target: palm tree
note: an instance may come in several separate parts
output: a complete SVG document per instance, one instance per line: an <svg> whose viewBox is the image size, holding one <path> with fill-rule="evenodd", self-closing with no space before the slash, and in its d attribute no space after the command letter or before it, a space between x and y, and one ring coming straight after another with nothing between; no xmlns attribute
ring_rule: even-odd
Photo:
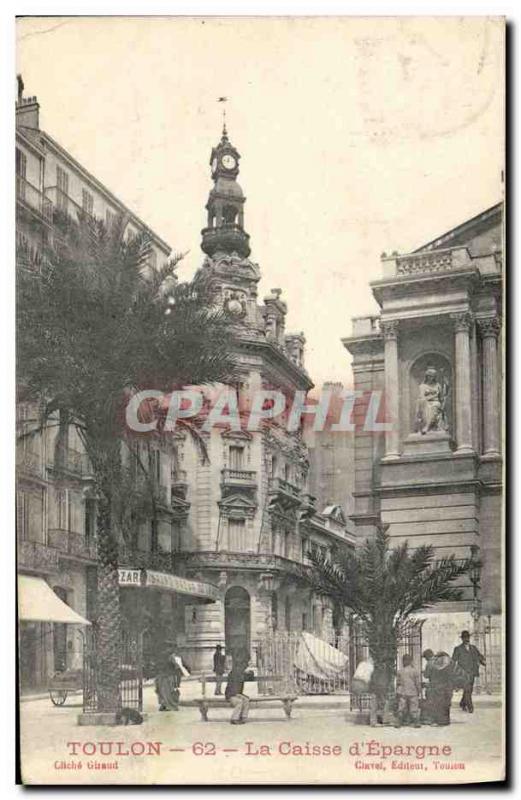
<svg viewBox="0 0 521 800"><path fill-rule="evenodd" d="M223 312L212 307L205 282L179 283L175 270L182 255L177 255L157 270L147 266L152 244L147 233L131 237L125 235L126 222L119 218L109 229L100 221L80 213L77 222L64 218L55 222L60 223L53 250L48 253L37 272L20 269L17 282L17 357L20 380L18 400L36 402L41 410L28 434L39 435L45 427L65 422L76 427L92 467L97 504L97 620L98 710L115 711L119 702L118 651L119 630L118 540L122 537L130 547L130 529L120 521L138 501L121 453L129 437L125 425L124 405L130 393L140 388L168 391L182 386L232 380L236 374L233 353L234 332Z"/></svg>
<svg viewBox="0 0 521 800"><path fill-rule="evenodd" d="M351 613L359 620L367 641L370 655L374 663L387 666L387 675L392 675L396 667L397 646L408 620L419 612L442 602L455 601L461 598L462 590L454 587L454 582L469 571L473 562L469 559L457 560L453 555L436 561L432 546L421 546L410 552L407 541L394 548L390 547L389 525L378 524L375 538L369 539L354 553L344 549L337 549L330 558L315 549L308 553L312 566L305 577L314 592L331 600L337 612Z"/></svg>

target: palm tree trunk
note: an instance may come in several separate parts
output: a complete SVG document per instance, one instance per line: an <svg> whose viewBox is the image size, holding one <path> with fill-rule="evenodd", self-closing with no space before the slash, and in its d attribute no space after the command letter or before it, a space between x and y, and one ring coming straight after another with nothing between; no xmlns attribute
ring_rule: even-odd
<svg viewBox="0 0 521 800"><path fill-rule="evenodd" d="M112 712L120 709L120 666L119 659L121 628L118 571L118 549L113 530L110 498L103 492L99 502L97 540L97 614L96 637L97 667L97 685L98 711Z"/></svg>

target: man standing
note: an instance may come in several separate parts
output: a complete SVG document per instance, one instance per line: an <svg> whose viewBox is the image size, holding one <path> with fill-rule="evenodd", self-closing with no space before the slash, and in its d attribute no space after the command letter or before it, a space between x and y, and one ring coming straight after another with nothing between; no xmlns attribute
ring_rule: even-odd
<svg viewBox="0 0 521 800"><path fill-rule="evenodd" d="M414 727L420 727L420 702L422 686L420 674L418 670L414 668L411 654L405 654L402 660L403 668L398 670L396 680L396 693L398 700L398 706L395 727L400 727L408 716L412 720Z"/></svg>
<svg viewBox="0 0 521 800"><path fill-rule="evenodd" d="M465 630L461 632L462 644L455 647L452 658L455 663L467 673L469 679L464 688L460 704L460 708L469 713L473 713L473 708L472 695L475 678L479 676L479 666L487 664L485 659L478 649L470 643L470 636L469 631Z"/></svg>
<svg viewBox="0 0 521 800"><path fill-rule="evenodd" d="M223 678L225 670L226 657L222 652L222 646L217 644L213 658L213 670L216 677L215 695L222 695L222 690L221 690Z"/></svg>
<svg viewBox="0 0 521 800"><path fill-rule="evenodd" d="M245 723L247 719L249 710L249 697L243 694L244 680L244 672L248 662L247 656L245 659L234 658L232 669L229 674L225 692L225 696L233 708L230 722L235 725Z"/></svg>

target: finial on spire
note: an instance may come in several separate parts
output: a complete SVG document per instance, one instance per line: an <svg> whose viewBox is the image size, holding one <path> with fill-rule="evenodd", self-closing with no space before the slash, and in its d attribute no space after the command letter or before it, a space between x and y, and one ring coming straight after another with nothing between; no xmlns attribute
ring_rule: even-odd
<svg viewBox="0 0 521 800"><path fill-rule="evenodd" d="M226 115L226 107L224 104L223 108L223 122L222 135L222 139L227 140ZM220 103L224 103L225 104L228 100L228 97L224 96L222 96L218 98L218 102Z"/></svg>

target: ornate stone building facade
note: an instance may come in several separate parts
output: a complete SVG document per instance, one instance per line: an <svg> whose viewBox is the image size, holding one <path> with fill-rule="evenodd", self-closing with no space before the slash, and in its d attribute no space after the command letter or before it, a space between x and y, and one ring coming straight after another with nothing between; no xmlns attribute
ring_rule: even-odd
<svg viewBox="0 0 521 800"><path fill-rule="evenodd" d="M486 623L490 626L501 612L502 586L502 472L501 441L502 399L502 264L503 242L502 204L498 204L413 252L382 257L383 277L370 285L381 310L380 316L353 319L353 334L343 342L353 357L354 388L362 393L355 405L355 418L362 416L367 392L373 389L384 391L387 430L367 432L357 425L355 448L355 511L352 516L358 540L372 535L377 519L390 524L389 533L396 545L407 539L412 547L431 543L439 558L453 553L482 563L463 583L463 599L459 603L437 608L424 625L424 639L434 647L450 648L457 642L460 629Z"/></svg>
<svg viewBox="0 0 521 800"><path fill-rule="evenodd" d="M38 408L22 399L17 406L17 564L19 573L40 578L69 606L84 617L90 618L96 582L96 503L92 490L92 471L76 429L57 415L53 425L38 435L28 435L38 424ZM68 218L76 219L78 210L104 220L108 224L119 214L127 221L127 236L148 229L151 239L150 266L161 265L170 254L170 247L46 132L40 128L39 105L35 97L25 97L21 78L16 109L16 268L38 273L45 265L45 250L60 233L62 222ZM122 555L121 566L144 567L173 573L172 549L176 547L176 528L180 502L171 498L171 453L154 441L143 446L142 456L154 477L161 502L157 522L145 522L138 533L135 552ZM20 679L23 692L46 684L50 674L64 668L82 668L82 638L77 628L45 621L21 622L19 631ZM146 592L151 617L160 602L172 608L172 592ZM122 587L123 611L132 599L132 589ZM23 395L23 375L19 375L19 384Z"/></svg>
<svg viewBox="0 0 521 800"><path fill-rule="evenodd" d="M261 422L255 430L214 428L205 435L210 463L203 463L190 439L178 435L176 467L173 483L189 506L182 532L179 560L188 575L220 586L221 600L211 606L186 608L183 630L179 629L177 639L191 668L211 670L211 656L216 644L224 644L229 655L236 648L247 648L253 660L260 640L276 631L298 632L304 629L330 639L332 624L332 611L299 580L299 571L312 541L326 551L336 546L354 544L337 513L320 514L308 489L308 453L300 431L291 434L283 424ZM202 232L202 249L206 255L201 271L208 280L216 303L238 321L240 377L236 388L245 407L254 391L263 388L281 390L289 399L298 390L306 392L313 386L304 366L304 335L286 333L286 306L279 289L272 289L261 304L256 297L261 270L250 258L250 241L244 226L244 195L237 181L240 156L224 129L220 143L212 151L210 162L213 185L207 203L207 226Z"/></svg>

